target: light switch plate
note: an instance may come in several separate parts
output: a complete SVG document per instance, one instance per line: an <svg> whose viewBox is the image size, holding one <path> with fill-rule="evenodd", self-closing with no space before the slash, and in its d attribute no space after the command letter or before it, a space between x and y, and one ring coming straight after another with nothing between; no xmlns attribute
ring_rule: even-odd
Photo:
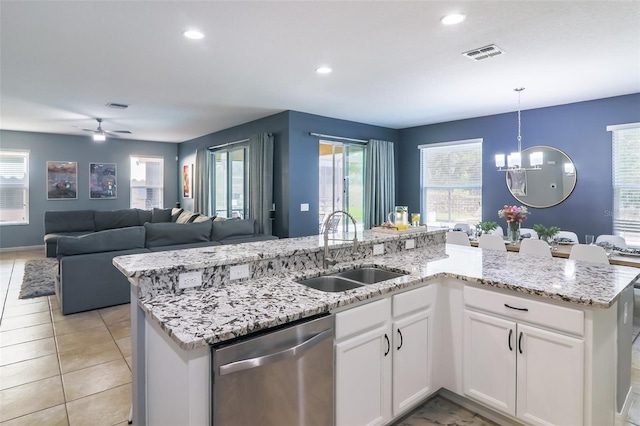
<svg viewBox="0 0 640 426"><path fill-rule="evenodd" d="M300 206L300 211L309 211L309 204L307 203L302 203Z"/></svg>
<svg viewBox="0 0 640 426"><path fill-rule="evenodd" d="M230 280L236 280L246 278L250 277L249 276L249 266L248 264L245 264L241 265L235 265L230 267Z"/></svg>
<svg viewBox="0 0 640 426"><path fill-rule="evenodd" d="M382 244L374 244L373 247L373 255L380 255L384 254L384 245Z"/></svg>
<svg viewBox="0 0 640 426"><path fill-rule="evenodd" d="M415 247L415 239L409 239L405 240L405 249L414 249Z"/></svg>
<svg viewBox="0 0 640 426"><path fill-rule="evenodd" d="M202 285L202 271L196 271L192 272L179 273L179 279L179 288L181 289L195 287Z"/></svg>

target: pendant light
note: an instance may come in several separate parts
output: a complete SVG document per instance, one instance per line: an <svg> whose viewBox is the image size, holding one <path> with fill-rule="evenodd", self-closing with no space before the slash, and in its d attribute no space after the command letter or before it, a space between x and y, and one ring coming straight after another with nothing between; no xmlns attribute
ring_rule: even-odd
<svg viewBox="0 0 640 426"><path fill-rule="evenodd" d="M525 90L524 88L518 88L514 89L518 94L518 133L517 138L518 150L506 156L506 169L505 166L505 154L495 154L495 163L498 171L521 170L540 170L543 163L543 153L540 151L532 152L529 157L530 168L522 168L522 154L521 143L522 139L521 134L521 117L520 98L521 92Z"/></svg>

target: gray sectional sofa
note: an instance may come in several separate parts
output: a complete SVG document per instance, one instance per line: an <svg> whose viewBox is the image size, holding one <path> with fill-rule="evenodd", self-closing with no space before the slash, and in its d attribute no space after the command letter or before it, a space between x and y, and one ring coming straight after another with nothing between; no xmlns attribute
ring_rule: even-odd
<svg viewBox="0 0 640 426"><path fill-rule="evenodd" d="M58 273L56 277L55 290L63 315L130 302L129 281L112 265L112 259L116 256L228 244L278 239L272 235L258 234L256 221L252 219L241 220L237 219L223 220L200 215L179 209L150 210L129 209L116 211L95 211L91 210L56 212L45 212L45 244L48 257L58 257Z"/></svg>

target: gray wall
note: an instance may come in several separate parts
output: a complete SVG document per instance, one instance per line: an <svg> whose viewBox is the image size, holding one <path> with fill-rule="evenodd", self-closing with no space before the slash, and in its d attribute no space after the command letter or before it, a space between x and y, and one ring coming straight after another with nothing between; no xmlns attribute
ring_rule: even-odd
<svg viewBox="0 0 640 426"><path fill-rule="evenodd" d="M44 212L51 210L80 210L84 209L105 210L129 209L130 179L130 155L164 157L164 207L173 207L177 201L178 187L177 144L109 138L105 142L97 143L87 136L76 136L26 132L2 131L0 133L0 148L5 149L21 149L30 151L29 178L30 189L29 204L29 225L0 225L0 249L44 245ZM78 198L74 200L47 200L46 161L70 161L77 162L78 170ZM89 162L117 163L117 198L112 200L89 200Z"/></svg>

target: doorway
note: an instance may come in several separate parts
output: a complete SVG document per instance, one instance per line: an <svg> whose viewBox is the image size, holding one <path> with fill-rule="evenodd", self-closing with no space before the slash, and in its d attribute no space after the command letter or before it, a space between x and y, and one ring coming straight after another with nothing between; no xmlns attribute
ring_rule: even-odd
<svg viewBox="0 0 640 426"><path fill-rule="evenodd" d="M319 231L323 233L323 225L325 220L333 211L340 210L348 211L356 220L357 228L360 232L363 228L365 198L364 191L365 157L365 146L360 144L348 144L321 140L319 144ZM335 221L329 224L330 232L350 232L351 220L345 220L345 215L338 215Z"/></svg>

